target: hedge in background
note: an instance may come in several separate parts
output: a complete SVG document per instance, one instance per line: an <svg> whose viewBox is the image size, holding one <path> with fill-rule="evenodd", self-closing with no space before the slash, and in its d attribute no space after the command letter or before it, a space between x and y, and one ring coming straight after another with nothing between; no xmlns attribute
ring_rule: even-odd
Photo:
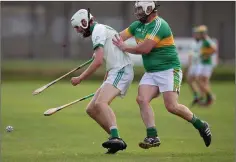
<svg viewBox="0 0 236 162"><path fill-rule="evenodd" d="M3 81L20 80L53 80L62 75L66 73L70 70L76 67L85 61L37 61L26 60L18 61L20 60L14 61L6 61L2 60L2 65L1 69L2 73L1 77ZM218 65L215 69L213 74L212 76L212 80L219 81L234 81L235 79L235 69L234 65ZM89 78L91 80L102 80L104 76L105 72L104 67L101 67L94 75ZM143 67L134 67L135 75L134 81L139 81L143 75L144 71ZM84 69L82 69L66 78L63 80L68 80L71 78L70 77L79 75L82 71ZM183 71L185 72L185 70L183 67Z"/></svg>

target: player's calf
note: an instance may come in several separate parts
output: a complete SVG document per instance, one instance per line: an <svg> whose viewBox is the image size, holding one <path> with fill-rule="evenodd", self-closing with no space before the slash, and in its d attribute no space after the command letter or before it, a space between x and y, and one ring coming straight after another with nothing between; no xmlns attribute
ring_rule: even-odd
<svg viewBox="0 0 236 162"><path fill-rule="evenodd" d="M178 114L179 110L178 112L178 103L177 102L169 101L165 101L165 106L168 112L172 113L173 114Z"/></svg>
<svg viewBox="0 0 236 162"><path fill-rule="evenodd" d="M209 127L207 123L201 120L194 115L186 106L179 104L176 105L178 106L171 106L172 104L175 105L176 102L177 104L177 96L175 93L171 92L165 92L164 95L163 94L165 104L168 110L186 120L192 123L195 128L199 131L201 135L204 140L205 144L208 147L210 145L211 141L211 135Z"/></svg>
<svg viewBox="0 0 236 162"><path fill-rule="evenodd" d="M102 111L105 111L102 109L96 108L95 105L95 101L96 101L100 91L100 89L98 89L94 96L88 105L86 109L86 113L94 120L109 134L110 134L110 130L108 124L108 123L104 117Z"/></svg>

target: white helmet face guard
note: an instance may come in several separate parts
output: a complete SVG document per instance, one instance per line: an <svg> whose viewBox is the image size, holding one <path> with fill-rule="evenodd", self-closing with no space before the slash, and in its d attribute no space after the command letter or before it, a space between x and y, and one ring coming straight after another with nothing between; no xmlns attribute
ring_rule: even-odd
<svg viewBox="0 0 236 162"><path fill-rule="evenodd" d="M80 36L84 37L88 34L89 20L92 20L90 19L94 17L88 12L89 11L85 9L81 9L75 13L72 17L71 19L71 23L73 27L78 34Z"/></svg>
<svg viewBox="0 0 236 162"><path fill-rule="evenodd" d="M141 19L142 17L146 16L145 12L141 6L137 6L139 7L135 7L135 9L134 13L137 19Z"/></svg>
<svg viewBox="0 0 236 162"><path fill-rule="evenodd" d="M139 1L135 3L135 11L134 13L137 19L140 19L151 14L153 11L155 7L155 3L152 1L143 1L141 2Z"/></svg>

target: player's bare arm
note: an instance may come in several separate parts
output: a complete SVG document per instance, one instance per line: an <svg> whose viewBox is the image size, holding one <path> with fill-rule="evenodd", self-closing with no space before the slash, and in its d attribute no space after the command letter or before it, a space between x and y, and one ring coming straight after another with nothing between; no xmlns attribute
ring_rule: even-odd
<svg viewBox="0 0 236 162"><path fill-rule="evenodd" d="M104 51L102 47L98 47L95 51L95 53L93 57L94 57L94 61L91 64L81 75L77 77L73 77L71 80L72 83L75 87L78 83L79 85L81 81L84 80L94 73L102 64L103 62L103 57L104 53L103 53Z"/></svg>
<svg viewBox="0 0 236 162"><path fill-rule="evenodd" d="M113 38L113 44L115 45L123 51L134 54L140 55L144 55L150 53L150 52L157 44L157 42L149 39L145 39L144 42L141 43L135 46L130 46L125 44L123 39L122 38L122 37L115 36L115 38Z"/></svg>

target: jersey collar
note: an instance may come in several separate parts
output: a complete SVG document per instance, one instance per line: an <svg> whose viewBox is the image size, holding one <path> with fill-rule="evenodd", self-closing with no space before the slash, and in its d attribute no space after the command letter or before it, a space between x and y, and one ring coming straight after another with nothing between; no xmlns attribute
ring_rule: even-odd
<svg viewBox="0 0 236 162"><path fill-rule="evenodd" d="M158 18L157 14L150 22L145 24L146 25L150 24L152 22L156 19Z"/></svg>
<svg viewBox="0 0 236 162"><path fill-rule="evenodd" d="M98 23L94 21L92 25L90 27L90 32L92 33L94 28L97 23L98 25Z"/></svg>
<svg viewBox="0 0 236 162"><path fill-rule="evenodd" d="M151 22L158 18L158 16L156 16L149 22Z"/></svg>

